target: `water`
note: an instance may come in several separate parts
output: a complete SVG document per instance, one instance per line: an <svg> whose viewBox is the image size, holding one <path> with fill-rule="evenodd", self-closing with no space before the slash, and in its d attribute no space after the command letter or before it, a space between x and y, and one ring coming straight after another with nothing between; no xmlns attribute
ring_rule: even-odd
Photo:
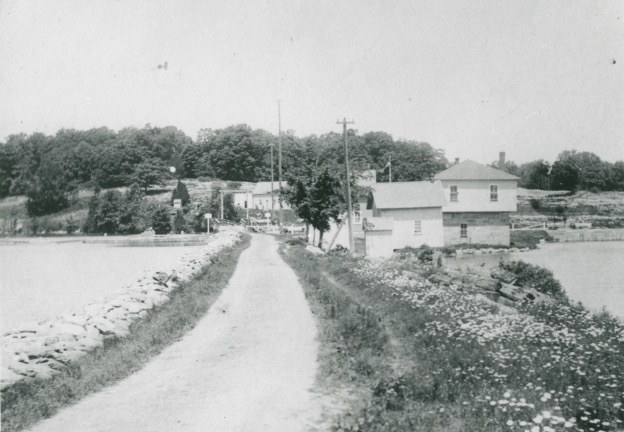
<svg viewBox="0 0 624 432"><path fill-rule="evenodd" d="M547 268L553 272L555 277L561 282L570 298L575 301L580 301L591 310L598 311L604 307L614 315L624 318L624 242L609 242L554 243L541 245L540 249L529 252L512 254L510 259L521 260Z"/></svg>
<svg viewBox="0 0 624 432"><path fill-rule="evenodd" d="M184 247L173 247L169 244L158 248L153 245L127 247L123 244L118 245L96 244L35 239L22 244L7 245L0 243L0 328L3 332L20 327L32 321L40 321L73 311L120 291L124 286L156 271L170 271L187 253L195 251L203 246L196 244Z"/></svg>

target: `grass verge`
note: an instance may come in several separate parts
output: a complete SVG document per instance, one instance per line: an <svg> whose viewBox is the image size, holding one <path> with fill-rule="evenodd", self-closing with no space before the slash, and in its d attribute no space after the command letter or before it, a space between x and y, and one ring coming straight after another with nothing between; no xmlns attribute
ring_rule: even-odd
<svg viewBox="0 0 624 432"><path fill-rule="evenodd" d="M161 306L150 310L146 316L132 324L129 336L124 338L113 338L105 340L104 345L88 353L48 380L36 379L18 383L2 392L2 432L19 431L32 425L38 421L53 416L60 408L74 403L86 396L107 387L139 370L150 360L194 327L205 314L227 284L234 271L240 255L250 244L250 236L245 234L237 244L218 253L211 259L211 263L205 266L190 280L183 283L170 294L170 300Z"/></svg>
<svg viewBox="0 0 624 432"><path fill-rule="evenodd" d="M338 254L318 256L305 252L301 246L293 245L282 253L299 276L319 323L321 346L321 385L329 386L336 382L359 388L365 396L351 403L347 413L336 419L333 431L541 431L621 431L624 420L624 329L621 323L606 314L594 315L580 307L563 304L534 306L524 305L514 309L497 305L452 287L441 287L424 280L410 279L401 273L412 264L401 258L373 262Z"/></svg>

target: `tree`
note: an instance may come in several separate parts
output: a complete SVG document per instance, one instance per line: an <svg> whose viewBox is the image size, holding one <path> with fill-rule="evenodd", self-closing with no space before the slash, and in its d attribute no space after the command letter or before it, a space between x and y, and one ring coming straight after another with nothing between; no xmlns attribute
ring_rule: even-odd
<svg viewBox="0 0 624 432"><path fill-rule="evenodd" d="M170 208L166 206L160 205L153 214L152 219L152 227L156 234L166 234L171 232Z"/></svg>
<svg viewBox="0 0 624 432"><path fill-rule="evenodd" d="M51 161L45 163L38 169L33 181L27 192L27 211L30 216L39 216L57 212L66 208L69 206L68 194L70 190L62 175L62 171L58 165Z"/></svg>
<svg viewBox="0 0 624 432"><path fill-rule="evenodd" d="M609 183L612 189L615 190L624 191L624 161L616 161L611 167L609 171Z"/></svg>
<svg viewBox="0 0 624 432"><path fill-rule="evenodd" d="M144 213L143 208L143 193L141 190L139 185L133 184L123 197L120 208L118 209L119 221L117 230L119 233L134 234L143 232L148 226L146 221L147 217Z"/></svg>
<svg viewBox="0 0 624 432"><path fill-rule="evenodd" d="M340 223L343 216L346 212L346 205L344 179L339 172L333 171L328 167L317 168L309 166L305 166L296 173L290 173L288 180L288 186L284 188L283 197L291 206L300 218L320 232L319 241L319 248L322 244L323 234L330 229L330 222ZM355 174L350 178L352 193L352 202L357 203L358 188L355 183Z"/></svg>
<svg viewBox="0 0 624 432"><path fill-rule="evenodd" d="M132 178L133 182L139 185L146 192L149 187L156 185L164 185L165 176L168 171L163 162L158 159L153 158L151 159L145 160L135 166Z"/></svg>
<svg viewBox="0 0 624 432"><path fill-rule="evenodd" d="M184 231L188 231L186 219L185 218L183 212L178 210L176 213L174 220L174 224L173 231L178 234Z"/></svg>
<svg viewBox="0 0 624 432"><path fill-rule="evenodd" d="M221 218L221 191L223 188L220 184L214 183L211 188L211 193L209 201L205 207L206 211L203 213L211 213L214 218ZM224 193L223 198L223 218L237 222L240 220L240 216L235 206L232 194L228 193Z"/></svg>
<svg viewBox="0 0 624 432"><path fill-rule="evenodd" d="M580 180L579 170L572 164L568 161L564 160L558 160L553 164L551 174L551 188L554 190L566 190L571 191L576 189L579 185L579 178Z"/></svg>
<svg viewBox="0 0 624 432"><path fill-rule="evenodd" d="M190 203L191 199L186 186L182 181L178 180L176 187L172 193L171 201L171 205L173 205L175 199L180 199L183 207L187 206Z"/></svg>
<svg viewBox="0 0 624 432"><path fill-rule="evenodd" d="M541 159L524 164L519 167L519 175L520 177L519 186L529 189L540 189L545 190L550 189L550 167L549 163Z"/></svg>

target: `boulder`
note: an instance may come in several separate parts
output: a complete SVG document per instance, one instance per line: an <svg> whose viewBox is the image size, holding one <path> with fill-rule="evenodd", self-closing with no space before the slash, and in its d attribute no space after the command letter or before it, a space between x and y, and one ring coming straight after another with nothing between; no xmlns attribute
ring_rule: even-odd
<svg viewBox="0 0 624 432"><path fill-rule="evenodd" d="M424 276L421 274L417 272L405 270L403 270L402 273L402 275L410 279L416 280L420 280L423 279Z"/></svg>
<svg viewBox="0 0 624 432"><path fill-rule="evenodd" d="M527 294L526 295L527 300L537 304L546 304L553 305L557 303L557 301L551 297L540 292L533 288L524 288Z"/></svg>
<svg viewBox="0 0 624 432"><path fill-rule="evenodd" d="M503 284L499 291L501 295L506 298L515 302L524 300L526 297L526 292L522 288L507 284Z"/></svg>
<svg viewBox="0 0 624 432"><path fill-rule="evenodd" d="M164 272L157 272L151 277L158 283L163 285L167 285L166 284L170 278L170 275Z"/></svg>
<svg viewBox="0 0 624 432"><path fill-rule="evenodd" d="M484 290L488 291L497 292L501 285L500 281L488 278L477 278L477 279L474 283L475 286Z"/></svg>
<svg viewBox="0 0 624 432"><path fill-rule="evenodd" d="M452 282L452 279L448 276L441 274L435 274L429 277L430 282L431 281L445 286L449 286Z"/></svg>
<svg viewBox="0 0 624 432"><path fill-rule="evenodd" d="M495 279L500 281L506 284L513 284L513 282L518 278L515 274L499 268L496 268L491 270L490 276Z"/></svg>
<svg viewBox="0 0 624 432"><path fill-rule="evenodd" d="M89 322L89 324L97 329L100 333L105 334L113 333L115 327L113 323L103 317L93 317Z"/></svg>

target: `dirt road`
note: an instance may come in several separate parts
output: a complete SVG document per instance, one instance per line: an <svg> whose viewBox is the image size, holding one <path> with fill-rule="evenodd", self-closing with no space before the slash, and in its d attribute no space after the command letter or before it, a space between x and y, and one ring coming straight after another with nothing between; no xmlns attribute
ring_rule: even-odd
<svg viewBox="0 0 624 432"><path fill-rule="evenodd" d="M83 400L35 426L31 431L116 431L152 432L159 431L303 431L314 425L320 415L319 405L310 390L315 379L317 351L315 323L295 274L278 255L276 241L270 236L255 235L249 248L242 255L230 283L208 313L190 333L164 351L144 368L116 385Z"/></svg>

